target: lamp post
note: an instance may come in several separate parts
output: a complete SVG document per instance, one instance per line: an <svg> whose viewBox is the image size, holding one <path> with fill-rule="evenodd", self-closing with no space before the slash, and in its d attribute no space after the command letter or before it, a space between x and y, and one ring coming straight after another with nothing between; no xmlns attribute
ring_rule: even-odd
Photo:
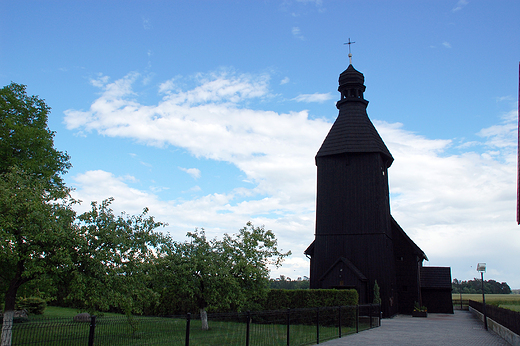
<svg viewBox="0 0 520 346"><path fill-rule="evenodd" d="M484 326L485 330L488 330L487 322L486 307L485 301L484 284L484 279L483 275L486 270L486 263L478 263L477 266L477 271L481 273L482 292L483 306L483 310Z"/></svg>

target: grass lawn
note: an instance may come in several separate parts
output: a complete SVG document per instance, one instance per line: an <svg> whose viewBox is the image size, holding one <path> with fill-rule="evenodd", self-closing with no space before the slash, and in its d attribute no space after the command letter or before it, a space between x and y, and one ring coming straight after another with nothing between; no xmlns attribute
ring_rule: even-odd
<svg viewBox="0 0 520 346"><path fill-rule="evenodd" d="M494 305L503 308L515 311L520 311L520 294L486 294L485 296L486 304ZM462 300L472 300L482 302L482 294L462 294ZM455 301L460 301L460 294L453 294L451 298Z"/></svg>
<svg viewBox="0 0 520 346"><path fill-rule="evenodd" d="M95 346L115 345L177 345L181 346L185 344L186 324L186 318L134 317L137 328L133 330L125 316L114 314L106 314L96 319ZM13 330L13 345L30 343L40 345L75 345L87 343L90 323L73 322L72 317L79 313L75 309L48 307L43 317L32 318L29 322L16 324ZM209 319L210 331L202 331L200 320L192 320L190 331L190 345L194 346L229 345L244 345L246 337L246 323L216 321ZM250 328L250 345L286 345L287 335L287 327L283 324L259 324L251 323ZM311 345L316 343L316 326L308 325L290 325L290 332L291 345ZM320 327L320 341L330 340L338 337L338 329L334 327ZM342 327L342 335L355 332L355 328ZM361 331L369 326L360 326Z"/></svg>
<svg viewBox="0 0 520 346"><path fill-rule="evenodd" d="M72 308L68 308L51 306L47 306L45 310L43 315L41 315L41 317L46 318L66 318L70 317L71 318L75 316L79 313L80 313L78 309ZM119 316L120 318L121 314L109 313L104 313L101 315L107 317L109 316L114 317ZM34 317L38 318L37 316Z"/></svg>

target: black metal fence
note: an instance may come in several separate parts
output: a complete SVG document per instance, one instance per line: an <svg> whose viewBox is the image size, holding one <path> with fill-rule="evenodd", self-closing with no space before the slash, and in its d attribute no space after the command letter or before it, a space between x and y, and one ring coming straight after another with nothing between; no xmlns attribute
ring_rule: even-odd
<svg viewBox="0 0 520 346"><path fill-rule="evenodd" d="M240 313L208 314L209 330L203 331L201 327L200 315L157 317L142 317L138 316L126 317L91 317L90 322L73 322L71 318L49 319L33 319L23 323L15 323L12 328L12 345L40 345L44 346L87 345L106 346L129 345L177 345L181 346L214 345L244 345L248 346L261 345L310 345L333 339L380 325L380 305L361 305L324 308L296 309Z"/></svg>
<svg viewBox="0 0 520 346"><path fill-rule="evenodd" d="M467 299L452 299L452 302L454 310L468 310L469 308L469 300Z"/></svg>
<svg viewBox="0 0 520 346"><path fill-rule="evenodd" d="M502 308L492 305L486 304L485 308L487 317L491 319L501 325L507 328L516 334L520 335L520 312L518 312ZM469 306L473 308L482 313L483 311L483 303L471 300L469 302Z"/></svg>

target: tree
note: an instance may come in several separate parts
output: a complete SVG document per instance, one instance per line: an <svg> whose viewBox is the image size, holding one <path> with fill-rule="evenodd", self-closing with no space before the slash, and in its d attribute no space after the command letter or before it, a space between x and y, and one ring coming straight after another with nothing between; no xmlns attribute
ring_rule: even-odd
<svg viewBox="0 0 520 346"><path fill-rule="evenodd" d="M203 330L208 330L207 311L208 306L218 310L225 310L242 301L242 293L238 284L231 274L231 270L222 253L222 244L216 239L208 239L204 231L196 229L195 232L188 232L189 241L183 242L173 242L161 262L161 279L163 288L162 295L177 295L177 300L188 300L186 308L190 309L192 304L199 309Z"/></svg>
<svg viewBox="0 0 520 346"><path fill-rule="evenodd" d="M375 304L380 305L381 303L380 292L380 288L377 282L377 280L376 279L374 285L373 289L374 291L374 295L373 304Z"/></svg>
<svg viewBox="0 0 520 346"><path fill-rule="evenodd" d="M70 264L70 249L73 243L74 233L71 226L74 215L71 205L74 201L69 198L69 190L65 185L61 177L70 167L68 155L55 149L53 141L54 133L47 128L47 119L50 109L43 100L26 94L25 86L12 83L0 90L0 238L2 242L0 246L0 274L2 289L4 296L4 316L2 332L2 344L10 345L9 325L12 321L13 312L18 289L26 283L39 278L45 273L59 271Z"/></svg>
<svg viewBox="0 0 520 346"><path fill-rule="evenodd" d="M224 234L222 243L223 253L226 258L227 264L232 270L232 275L238 282L244 295L244 303L250 304L258 297L267 293L267 289L269 286L269 265L273 265L277 268L281 266L284 258L291 255L290 251L284 253L278 250L275 234L270 230L265 230L264 226L259 227L255 227L251 222L247 222L246 226L239 230L237 234L230 235Z"/></svg>
<svg viewBox="0 0 520 346"><path fill-rule="evenodd" d="M272 289L286 289L290 290L303 289L310 289L310 282L308 277L304 276L303 278L299 277L295 280L292 279L283 275L280 275L279 278L274 279L270 279L269 287Z"/></svg>
<svg viewBox="0 0 520 346"><path fill-rule="evenodd" d="M204 230L196 230L187 234L189 240L183 243L173 242L164 257L160 258L161 277L158 286L162 287L163 302L168 296L175 295L179 298L173 301L184 299L192 301L199 310L202 322L202 329L207 330L207 309L219 311L233 310L238 311L247 307L254 298L265 294L268 284L269 263L279 267L284 257L288 256L291 252L283 253L278 250L275 236L272 231L265 231L264 227L255 227L249 222L237 234L231 235L225 234L222 240L207 238Z"/></svg>
<svg viewBox="0 0 520 346"><path fill-rule="evenodd" d="M71 166L68 154L55 149L53 140L55 132L49 130L47 122L50 109L43 100L35 96L28 96L26 92L26 86L12 83L0 90L0 174L9 173L12 168L16 167L31 177L31 180L39 181L45 192L53 195L53 197L62 198L69 192L64 183L62 177Z"/></svg>
<svg viewBox="0 0 520 346"><path fill-rule="evenodd" d="M472 294L478 293L482 293L482 283L481 279L475 278L473 280L463 281L454 278L452 284L453 293ZM511 290L510 286L505 282L500 283L493 280L484 280L484 292L487 294L510 294Z"/></svg>
<svg viewBox="0 0 520 346"><path fill-rule="evenodd" d="M67 298L75 307L89 312L106 311L111 308L116 308L128 315L141 312L158 301L158 294L154 290L151 280L158 254L169 239L154 230L165 225L148 215L148 208L144 209L140 215L128 215L124 213L118 216L114 215L113 210L109 207L114 198L109 198L99 205L95 202L91 203L91 210L80 215L77 220L78 233L77 250L74 256L74 269L69 274L70 287Z"/></svg>

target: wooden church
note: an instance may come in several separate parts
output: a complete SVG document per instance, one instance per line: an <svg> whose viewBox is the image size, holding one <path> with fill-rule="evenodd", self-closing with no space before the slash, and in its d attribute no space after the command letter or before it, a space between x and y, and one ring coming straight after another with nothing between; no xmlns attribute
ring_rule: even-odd
<svg viewBox="0 0 520 346"><path fill-rule="evenodd" d="M356 289L359 294L359 304L373 303L375 281L380 288L383 315L389 317L399 313L412 313L415 302L427 306L429 312L453 312L451 297L451 273L449 267L423 267L423 260L427 260L427 256L407 235L391 215L389 200L388 169L393 161L393 157L367 115L368 101L364 99L364 76L351 65L339 76L340 99L337 103L339 115L325 139L315 158L317 169L317 191L315 240L304 252L310 259L310 289L323 288Z"/></svg>

